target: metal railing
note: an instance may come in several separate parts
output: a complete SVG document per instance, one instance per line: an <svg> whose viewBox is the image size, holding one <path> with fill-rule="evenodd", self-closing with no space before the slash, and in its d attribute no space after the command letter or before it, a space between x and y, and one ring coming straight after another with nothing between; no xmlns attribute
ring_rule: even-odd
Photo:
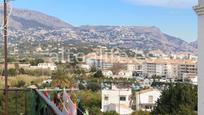
<svg viewBox="0 0 204 115"><path fill-rule="evenodd" d="M37 108L36 106L38 114L39 115L63 115L63 114L56 106L56 105L51 102L41 91L37 90L35 90L35 91L37 95L36 101L37 103ZM42 105L43 104L45 105Z"/></svg>
<svg viewBox="0 0 204 115"><path fill-rule="evenodd" d="M50 101L42 92L37 89L20 89L14 88L16 89L8 89L8 115L63 115L61 111L57 108L55 104ZM4 111L5 109L4 104L5 106L5 97L4 93L5 93L4 89L0 89L0 115L4 115Z"/></svg>

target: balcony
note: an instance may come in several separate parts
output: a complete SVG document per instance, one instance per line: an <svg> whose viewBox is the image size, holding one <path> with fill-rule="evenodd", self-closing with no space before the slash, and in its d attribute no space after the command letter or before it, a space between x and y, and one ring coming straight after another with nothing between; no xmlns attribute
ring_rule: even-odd
<svg viewBox="0 0 204 115"><path fill-rule="evenodd" d="M63 115L63 113L57 108L55 104L48 99L42 92L37 89L9 89L8 92L9 97L8 98L8 114L11 115ZM3 115L4 113L4 90L2 89L0 89L0 115Z"/></svg>

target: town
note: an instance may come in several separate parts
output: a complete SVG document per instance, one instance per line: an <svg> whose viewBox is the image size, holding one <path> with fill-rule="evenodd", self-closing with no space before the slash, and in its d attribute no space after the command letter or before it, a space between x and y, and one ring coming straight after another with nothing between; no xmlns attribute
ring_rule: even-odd
<svg viewBox="0 0 204 115"><path fill-rule="evenodd" d="M59 2L55 2L47 0L41 2L34 0L20 2L11 0L0 1L0 18L2 21L0 36L4 39L0 39L0 114L5 115L108 115L196 115L203 111L203 99L201 98L203 94L202 61L203 53L200 52L202 48L202 37L204 2L200 0L198 5L194 2L182 0L178 1L165 0L167 1L158 0L154 2L147 0L129 0L99 1L92 0L91 2L78 0L72 1L63 0ZM194 39L197 37L195 21L196 12L198 16L198 40Z"/></svg>
<svg viewBox="0 0 204 115"><path fill-rule="evenodd" d="M65 52L71 50L60 47L61 51L60 53L50 53L49 57L41 59L39 58L30 58L27 60L14 60L10 62L10 66L9 73L12 76L27 75L31 76L35 76L35 71L38 76L49 76L42 79L41 78L41 82L36 83L38 87L45 89L53 87L57 87L62 88L64 87L78 89L79 91L86 90L90 90L94 92L101 91L99 100L101 104L100 103L101 112L105 112L114 111L120 114L130 114L136 111L142 111L151 112L154 108L163 91L169 87L169 84L174 84L178 83L187 84L192 84L193 86L197 86L197 57L194 53L186 52L173 53L168 55L159 50L146 51L140 50L134 49L136 50L131 49L131 51L135 56L127 54L119 49L109 49L103 46L99 46L92 49L90 53L79 52L75 53ZM59 81L60 77L59 76L53 77L53 72L60 76L58 72L59 68L68 69L63 73L66 77L68 73L70 83ZM36 85L30 81L32 83L25 83L21 86L25 87L27 84L27 87L36 87ZM35 51L39 53L44 52L40 46L38 46ZM19 86L22 81L13 86Z"/></svg>

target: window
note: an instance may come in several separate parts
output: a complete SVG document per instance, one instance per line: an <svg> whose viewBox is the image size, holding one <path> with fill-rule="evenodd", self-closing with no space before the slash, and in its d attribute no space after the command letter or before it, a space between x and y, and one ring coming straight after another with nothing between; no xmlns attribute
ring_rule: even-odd
<svg viewBox="0 0 204 115"><path fill-rule="evenodd" d="M149 103L153 103L153 96L149 96Z"/></svg>
<svg viewBox="0 0 204 115"><path fill-rule="evenodd" d="M109 100L109 97L106 95L105 94L104 100L107 101Z"/></svg>
<svg viewBox="0 0 204 115"><path fill-rule="evenodd" d="M126 96L120 96L120 101L126 101Z"/></svg>

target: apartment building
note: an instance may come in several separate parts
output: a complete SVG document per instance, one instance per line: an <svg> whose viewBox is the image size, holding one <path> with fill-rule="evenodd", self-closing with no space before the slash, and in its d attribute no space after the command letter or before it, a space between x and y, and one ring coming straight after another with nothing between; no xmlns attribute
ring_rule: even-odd
<svg viewBox="0 0 204 115"><path fill-rule="evenodd" d="M197 75L197 71L198 73L197 68L197 64L193 64L192 62L192 64L188 63L184 64L179 64L178 67L178 79L183 79L184 76L186 76L186 74L193 75Z"/></svg>
<svg viewBox="0 0 204 115"><path fill-rule="evenodd" d="M156 75L156 63L151 63L145 62L144 64L143 62L142 68L144 76L151 77L154 75Z"/></svg>
<svg viewBox="0 0 204 115"><path fill-rule="evenodd" d="M97 68L104 69L108 69L114 66L113 65L113 64L109 62L104 61L100 59L86 59L86 64L91 65L89 66L93 66L93 65L97 67Z"/></svg>
<svg viewBox="0 0 204 115"><path fill-rule="evenodd" d="M173 64L169 63L167 64L166 65L166 71L167 69L166 74L166 78L171 79L177 79L178 77L178 64Z"/></svg>
<svg viewBox="0 0 204 115"><path fill-rule="evenodd" d="M166 76L167 72L166 64L160 63L151 63L145 62L145 64L144 62L142 66L143 74L148 77L152 77L154 75L162 76Z"/></svg>
<svg viewBox="0 0 204 115"><path fill-rule="evenodd" d="M142 69L142 65L138 64L127 64L127 70L129 71L133 71L131 72L136 71L137 71Z"/></svg>

